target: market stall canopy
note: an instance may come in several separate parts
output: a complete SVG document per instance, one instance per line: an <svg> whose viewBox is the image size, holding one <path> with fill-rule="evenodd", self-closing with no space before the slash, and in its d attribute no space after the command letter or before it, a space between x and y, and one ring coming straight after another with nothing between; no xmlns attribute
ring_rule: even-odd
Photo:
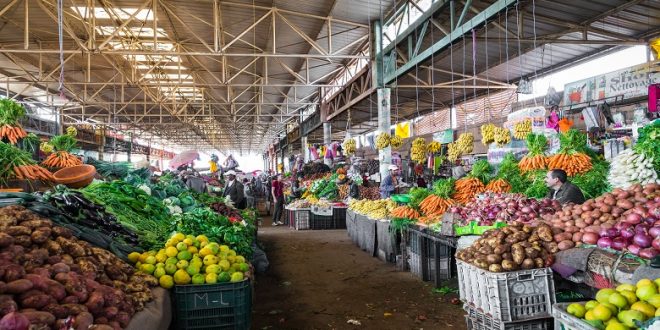
<svg viewBox="0 0 660 330"><path fill-rule="evenodd" d="M195 160L199 159L199 153L196 151L192 150L188 150L178 154L171 160L169 164L170 168L175 169L183 165L190 164Z"/></svg>

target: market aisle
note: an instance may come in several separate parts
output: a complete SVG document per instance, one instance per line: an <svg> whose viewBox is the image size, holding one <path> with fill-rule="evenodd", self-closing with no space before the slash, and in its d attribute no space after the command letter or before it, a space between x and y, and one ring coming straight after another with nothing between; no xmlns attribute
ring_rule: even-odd
<svg viewBox="0 0 660 330"><path fill-rule="evenodd" d="M264 226L260 228L259 239L265 246L270 263L268 274L258 275L252 329L451 329L465 329L464 313L460 305L453 305L448 302L457 295L444 295L433 292L433 286L416 279L411 273L395 271L394 265L384 263L362 251L351 242L345 230L313 231L295 231L283 226L271 227L269 219L265 219ZM349 319L359 320L361 326L346 324Z"/></svg>

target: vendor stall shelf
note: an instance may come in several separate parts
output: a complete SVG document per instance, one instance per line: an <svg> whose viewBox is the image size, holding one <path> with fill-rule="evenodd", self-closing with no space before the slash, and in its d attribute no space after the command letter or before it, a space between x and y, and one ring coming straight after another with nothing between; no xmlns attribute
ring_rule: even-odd
<svg viewBox="0 0 660 330"><path fill-rule="evenodd" d="M466 314L467 329L470 330L543 330L549 330L553 329L553 318L545 318L528 320L519 322L503 322L483 313L483 312L473 308L465 308L467 315Z"/></svg>
<svg viewBox="0 0 660 330"><path fill-rule="evenodd" d="M551 268L543 268L496 273L487 271L457 259L457 270L459 282L460 298L468 306L482 311L497 320L505 322L511 322L551 317L552 306L555 302L555 294L553 278L553 272Z"/></svg>
<svg viewBox="0 0 660 330"><path fill-rule="evenodd" d="M555 321L555 325L554 326L555 330L598 330L586 322L585 321L571 315L566 311L567 306L571 303L558 303L553 305L553 309L552 313Z"/></svg>

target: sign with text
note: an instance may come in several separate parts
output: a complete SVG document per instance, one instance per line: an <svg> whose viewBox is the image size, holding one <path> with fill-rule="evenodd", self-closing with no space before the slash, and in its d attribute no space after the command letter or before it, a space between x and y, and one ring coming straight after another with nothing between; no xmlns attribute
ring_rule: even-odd
<svg viewBox="0 0 660 330"><path fill-rule="evenodd" d="M452 129L449 129L436 133L433 134L433 140L441 143L442 144L446 144L454 142L454 132Z"/></svg>
<svg viewBox="0 0 660 330"><path fill-rule="evenodd" d="M646 63L616 71L596 76L570 83L565 85L564 90L564 105L571 105L590 102L620 96L624 99L628 99L648 95L648 86L653 84L660 83L660 61L650 63Z"/></svg>

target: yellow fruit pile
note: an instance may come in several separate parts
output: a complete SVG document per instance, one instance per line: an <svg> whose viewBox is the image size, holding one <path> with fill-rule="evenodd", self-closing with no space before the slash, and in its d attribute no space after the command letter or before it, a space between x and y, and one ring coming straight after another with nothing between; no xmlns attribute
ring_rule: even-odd
<svg viewBox="0 0 660 330"><path fill-rule="evenodd" d="M382 132L377 136L376 141L376 147L379 151L380 150L387 148L390 144L390 142L391 138L389 134L385 132Z"/></svg>
<svg viewBox="0 0 660 330"><path fill-rule="evenodd" d="M608 288L599 290L596 295L596 300L589 301L584 304L580 303L573 303L568 306L566 312L585 321L595 328L610 330L620 330L637 329L636 321L644 322L649 319L660 316L660 295L657 290L660 286L660 279L651 280L649 279L642 279L634 285L630 284L621 284L615 289Z"/></svg>
<svg viewBox="0 0 660 330"><path fill-rule="evenodd" d="M472 133L462 133L459 137L455 142L448 145L448 154L447 159L453 162L455 161L462 155L468 154L472 152L474 147L474 137Z"/></svg>
<svg viewBox="0 0 660 330"><path fill-rule="evenodd" d="M428 151L432 153L436 153L440 152L441 148L441 143L436 141L433 141L429 143L427 147Z"/></svg>
<svg viewBox="0 0 660 330"><path fill-rule="evenodd" d="M447 145L449 146L448 147L447 154L448 152L447 158L449 161L454 162L461 156L461 152L459 147L457 143L451 143Z"/></svg>
<svg viewBox="0 0 660 330"><path fill-rule="evenodd" d="M514 124L513 130L514 128L514 138L519 139L517 140L522 140L526 139L527 135L531 133L532 131L532 121L528 119Z"/></svg>
<svg viewBox="0 0 660 330"><path fill-rule="evenodd" d="M354 154L356 150L356 143L355 139L350 138L343 142L343 149L346 154L349 155Z"/></svg>
<svg viewBox="0 0 660 330"><path fill-rule="evenodd" d="M501 147L506 145L510 143L511 141L511 137L510 132L508 129L500 127L496 127L495 132L494 139L497 146Z"/></svg>
<svg viewBox="0 0 660 330"><path fill-rule="evenodd" d="M482 143L487 146L495 140L495 130L496 126L493 124L490 123L483 125L480 127L482 138Z"/></svg>
<svg viewBox="0 0 660 330"><path fill-rule="evenodd" d="M378 200L354 200L349 203L349 209L373 219L384 219L389 216L391 211L395 209L397 205L393 200L389 199L382 199Z"/></svg>
<svg viewBox="0 0 660 330"><path fill-rule="evenodd" d="M395 135L390 138L390 146L395 149L396 149L400 148L403 144L403 139L400 137Z"/></svg>
<svg viewBox="0 0 660 330"><path fill-rule="evenodd" d="M424 138L416 138L413 142L411 148L411 159L416 162L419 163L424 163L426 160L427 155L425 154L427 153L426 146L426 142Z"/></svg>
<svg viewBox="0 0 660 330"><path fill-rule="evenodd" d="M212 284L228 282L238 282L243 281L250 271L250 266L244 257L239 255L227 246L212 242L204 235L194 236L181 233L174 233L166 243L163 249L141 253L134 252L128 255L129 261L134 262L137 269L142 272L152 275L158 279L161 287L168 289L174 285L203 284Z"/></svg>

